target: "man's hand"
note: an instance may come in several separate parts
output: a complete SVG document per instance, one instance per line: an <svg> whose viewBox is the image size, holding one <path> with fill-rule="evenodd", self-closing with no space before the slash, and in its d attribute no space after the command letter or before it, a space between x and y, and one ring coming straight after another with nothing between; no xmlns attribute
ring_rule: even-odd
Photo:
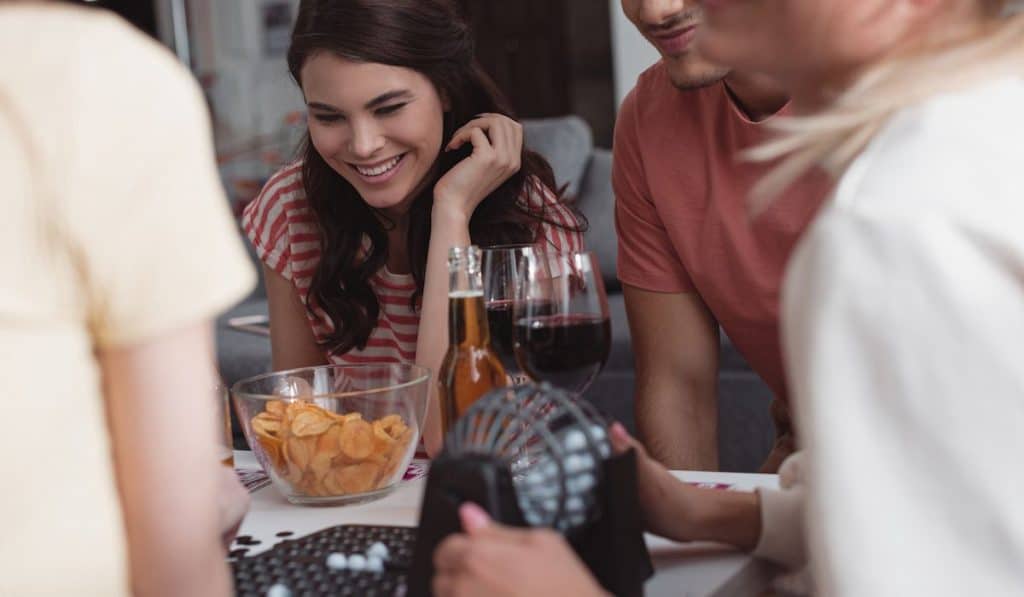
<svg viewBox="0 0 1024 597"><path fill-rule="evenodd" d="M533 597L593 597L606 595L559 534L547 529L515 529L495 524L482 509L474 504L466 503L460 509L460 516L465 533L451 536L441 543L434 556L436 573L433 583L434 594L439 597L487 596L492 597L528 596Z"/></svg>
<svg viewBox="0 0 1024 597"><path fill-rule="evenodd" d="M695 500L701 499L699 491L675 478L664 466L650 456L644 446L630 435L620 423L614 423L608 432L614 452L619 455L631 449L635 452L637 464L637 487L639 503L646 530L657 535L681 541L693 539L689 517L696 508Z"/></svg>
<svg viewBox="0 0 1024 597"><path fill-rule="evenodd" d="M614 450L618 455L630 449L635 450L637 461L637 480L639 504L647 529L652 533L678 541L706 540L727 543L748 551L756 546L761 530L759 497L756 493L699 488L685 483L674 477L666 468L649 456L642 444L630 436L621 423L611 425L609 436Z"/></svg>

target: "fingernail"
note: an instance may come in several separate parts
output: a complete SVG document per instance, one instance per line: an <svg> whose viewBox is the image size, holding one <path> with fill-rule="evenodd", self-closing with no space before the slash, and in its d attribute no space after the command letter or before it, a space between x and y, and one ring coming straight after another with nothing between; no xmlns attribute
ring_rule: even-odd
<svg viewBox="0 0 1024 597"><path fill-rule="evenodd" d="M610 427L610 433L612 438L622 443L628 443L630 438L629 433L620 422L614 422Z"/></svg>
<svg viewBox="0 0 1024 597"><path fill-rule="evenodd" d="M464 530L468 532L472 532L490 525L491 519L487 512L477 505L471 502L466 502L460 506L460 517Z"/></svg>

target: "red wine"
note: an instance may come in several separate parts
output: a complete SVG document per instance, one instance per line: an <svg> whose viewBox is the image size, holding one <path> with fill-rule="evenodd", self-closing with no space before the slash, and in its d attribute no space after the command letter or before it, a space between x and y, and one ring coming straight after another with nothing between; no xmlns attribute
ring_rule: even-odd
<svg viewBox="0 0 1024 597"><path fill-rule="evenodd" d="M518 369L516 362L514 349L513 310L513 301L509 300L490 301L487 305L487 314L491 339L491 347L498 356L507 372L512 372Z"/></svg>
<svg viewBox="0 0 1024 597"><path fill-rule="evenodd" d="M540 316L516 321L515 351L520 367L536 381L546 381L555 386L579 393L586 389L603 367L609 355L611 338L609 318L591 314L569 314Z"/></svg>

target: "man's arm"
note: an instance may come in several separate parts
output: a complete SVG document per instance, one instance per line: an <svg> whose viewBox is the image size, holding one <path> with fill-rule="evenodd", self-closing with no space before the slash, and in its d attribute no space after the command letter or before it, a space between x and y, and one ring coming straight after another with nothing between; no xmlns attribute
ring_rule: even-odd
<svg viewBox="0 0 1024 597"><path fill-rule="evenodd" d="M636 386L635 403L636 419L640 437L653 457L670 469L718 470L717 427L717 383L719 340L717 323L697 293L657 293L624 285L624 295L636 362Z"/></svg>

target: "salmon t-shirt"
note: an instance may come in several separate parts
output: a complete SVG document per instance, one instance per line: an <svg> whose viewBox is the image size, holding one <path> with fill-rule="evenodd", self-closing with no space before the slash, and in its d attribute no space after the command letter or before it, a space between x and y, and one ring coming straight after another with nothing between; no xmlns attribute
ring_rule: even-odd
<svg viewBox="0 0 1024 597"><path fill-rule="evenodd" d="M668 293L698 293L732 342L780 400L787 400L779 334L779 290L787 258L831 186L823 174L814 174L798 182L752 221L748 204L750 190L773 166L745 162L740 153L764 141L770 133L762 124L752 123L734 103L723 82L685 92L674 87L661 61L644 72L622 104L615 129L613 183L616 200L616 226L618 234L618 276L623 283L643 290Z"/></svg>

